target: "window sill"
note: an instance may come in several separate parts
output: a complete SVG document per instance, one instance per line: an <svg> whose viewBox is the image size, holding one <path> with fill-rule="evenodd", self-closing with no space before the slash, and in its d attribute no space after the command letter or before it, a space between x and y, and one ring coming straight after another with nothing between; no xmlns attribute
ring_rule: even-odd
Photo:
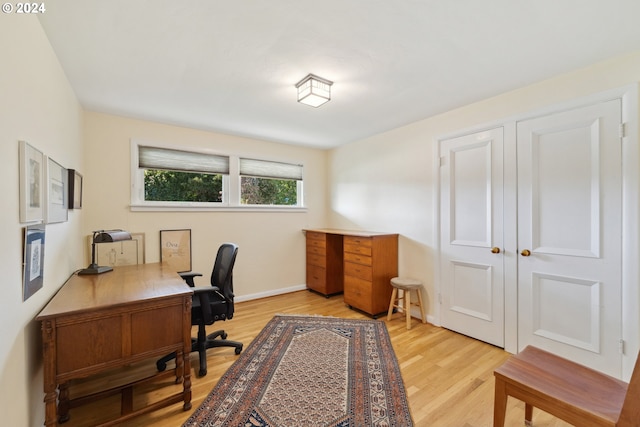
<svg viewBox="0 0 640 427"><path fill-rule="evenodd" d="M260 206L256 205L236 206L213 206L181 205L164 205L160 204L154 205L130 205L130 210L134 212L283 212L296 213L307 212L307 207L291 206Z"/></svg>

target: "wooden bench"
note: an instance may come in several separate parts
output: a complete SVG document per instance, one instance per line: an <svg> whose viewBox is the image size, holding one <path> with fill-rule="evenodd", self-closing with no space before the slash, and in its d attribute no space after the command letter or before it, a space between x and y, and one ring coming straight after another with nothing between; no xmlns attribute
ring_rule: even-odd
<svg viewBox="0 0 640 427"><path fill-rule="evenodd" d="M525 403L525 425L532 426L533 406L576 426L640 426L640 362L637 361L629 384L612 377L534 347L528 346L520 353L511 357L501 366L494 371L495 380L494 427L504 427L507 401L509 395Z"/></svg>

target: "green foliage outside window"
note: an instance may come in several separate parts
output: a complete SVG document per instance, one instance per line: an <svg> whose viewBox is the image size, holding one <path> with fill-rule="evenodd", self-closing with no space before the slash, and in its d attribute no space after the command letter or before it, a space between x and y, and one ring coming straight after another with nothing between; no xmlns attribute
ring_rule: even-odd
<svg viewBox="0 0 640 427"><path fill-rule="evenodd" d="M196 202L222 202L222 175L216 174L194 173L163 170L144 170L145 201L173 201Z"/></svg>
<svg viewBox="0 0 640 427"><path fill-rule="evenodd" d="M284 179L273 179L249 177L241 177L241 204L258 205L297 205L297 181Z"/></svg>
<svg viewBox="0 0 640 427"><path fill-rule="evenodd" d="M163 170L157 170L145 169L144 177L145 201L203 202L222 202L222 175L216 174L195 173ZM293 206L297 205L297 180L241 177L241 204L248 205L286 205Z"/></svg>

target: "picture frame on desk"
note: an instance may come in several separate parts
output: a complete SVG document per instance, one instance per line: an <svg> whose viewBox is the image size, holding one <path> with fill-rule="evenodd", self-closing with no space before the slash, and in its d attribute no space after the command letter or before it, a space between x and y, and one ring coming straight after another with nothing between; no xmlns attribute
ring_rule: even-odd
<svg viewBox="0 0 640 427"><path fill-rule="evenodd" d="M25 141L19 141L19 218L21 223L38 222L42 221L44 216L44 180L45 170L43 153Z"/></svg>
<svg viewBox="0 0 640 427"><path fill-rule="evenodd" d="M23 265L23 301L25 301L36 292L43 287L45 239L45 224L35 224L25 227Z"/></svg>
<svg viewBox="0 0 640 427"><path fill-rule="evenodd" d="M191 271L192 267L191 248L191 229L178 229L174 230L160 230L160 259L162 263L167 263L177 272L186 272Z"/></svg>
<svg viewBox="0 0 640 427"><path fill-rule="evenodd" d="M145 264L145 233L137 233L131 232L131 240L95 244L96 264L113 267L126 265ZM88 253L91 253L92 243L92 235L87 235L86 239L87 243ZM89 258L88 262L92 262Z"/></svg>

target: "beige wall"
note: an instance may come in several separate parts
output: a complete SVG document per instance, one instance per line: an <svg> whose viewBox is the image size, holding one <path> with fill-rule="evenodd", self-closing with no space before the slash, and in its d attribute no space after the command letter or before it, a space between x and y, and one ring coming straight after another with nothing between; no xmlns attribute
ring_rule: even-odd
<svg viewBox="0 0 640 427"><path fill-rule="evenodd" d="M433 316L435 305L434 267L437 262L437 225L435 215L437 209L436 150L437 140L447 135L526 113L600 92L640 82L640 51L638 53L596 64L586 68L476 103L335 149L330 153L328 167L328 189L330 196L330 224L335 227L359 228L400 233L400 274L420 278L425 284L428 303L428 317Z"/></svg>
<svg viewBox="0 0 640 427"><path fill-rule="evenodd" d="M22 302L22 243L25 224L19 223L18 160L18 141L23 139L67 168L83 169L83 147L81 141L81 109L36 17L24 15L6 15L0 17L0 146L0 185L3 205L0 211L0 269L2 276L0 303L0 402L1 425L9 426L41 426L44 421L43 387L40 327L34 319L46 303L68 277L80 264L81 255L80 236L81 211L71 211L67 222L46 226L45 245L44 286L26 302Z"/></svg>
<svg viewBox="0 0 640 427"><path fill-rule="evenodd" d="M285 145L97 113L86 112L84 123L85 164L84 179L85 187L83 232L87 234L96 229L121 228L133 232L145 232L146 262L159 262L159 231L163 229L192 229L192 257L194 270L210 274L216 250L221 243L229 241L239 244L239 253L234 271L234 290L239 299L276 293L280 290L305 285L305 256L303 228L324 226L326 222L326 199L325 178L326 152L315 149ZM246 155L282 161L301 162L304 166L304 187L306 210L290 212L258 212L246 210L203 212L138 212L130 210L130 143L132 139L165 144L174 144L196 149L204 148L225 154Z"/></svg>

